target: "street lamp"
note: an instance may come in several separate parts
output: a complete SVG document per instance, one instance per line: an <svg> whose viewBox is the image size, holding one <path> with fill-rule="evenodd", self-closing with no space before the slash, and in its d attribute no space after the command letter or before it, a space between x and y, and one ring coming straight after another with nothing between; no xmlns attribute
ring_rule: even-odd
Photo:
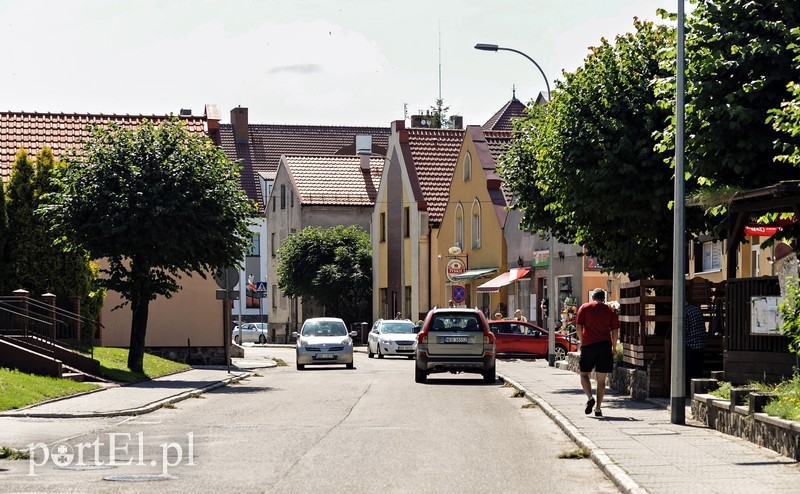
<svg viewBox="0 0 800 494"><path fill-rule="evenodd" d="M557 314L559 313L557 306L558 300L558 292L555 284L553 254L555 251L555 241L552 231L550 235L549 258L548 291L549 306L548 311L548 360L549 366L555 366L555 327ZM541 74L545 82L547 91L547 101L551 101L550 84L543 70L535 60L523 52L512 48L502 47L495 44L478 43L474 47L476 50L498 52L496 51L508 51L516 53L524 57L534 64Z"/></svg>

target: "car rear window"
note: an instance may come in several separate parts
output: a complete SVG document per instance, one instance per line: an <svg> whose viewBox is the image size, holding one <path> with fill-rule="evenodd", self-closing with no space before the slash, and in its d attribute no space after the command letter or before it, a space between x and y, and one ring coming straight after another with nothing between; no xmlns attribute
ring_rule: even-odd
<svg viewBox="0 0 800 494"><path fill-rule="evenodd" d="M432 319L429 331L433 332L442 331L447 331L482 332L481 324L478 317L473 314L455 314L442 313L440 314L435 314Z"/></svg>

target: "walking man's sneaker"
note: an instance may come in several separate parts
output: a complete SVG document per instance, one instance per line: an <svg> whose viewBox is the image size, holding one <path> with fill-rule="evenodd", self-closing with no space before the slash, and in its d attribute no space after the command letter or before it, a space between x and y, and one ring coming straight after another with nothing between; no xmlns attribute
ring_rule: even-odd
<svg viewBox="0 0 800 494"><path fill-rule="evenodd" d="M590 414L595 404L595 400L596 399L592 398L587 401L585 410L585 414Z"/></svg>

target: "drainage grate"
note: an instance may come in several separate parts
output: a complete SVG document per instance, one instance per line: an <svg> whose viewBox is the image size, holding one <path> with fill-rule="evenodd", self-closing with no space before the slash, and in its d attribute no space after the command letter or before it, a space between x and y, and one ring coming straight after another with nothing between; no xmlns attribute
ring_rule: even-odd
<svg viewBox="0 0 800 494"><path fill-rule="evenodd" d="M172 480L178 478L170 475L154 474L149 475L124 475L110 476L104 477L104 480L110 481L129 482L140 482L157 481Z"/></svg>

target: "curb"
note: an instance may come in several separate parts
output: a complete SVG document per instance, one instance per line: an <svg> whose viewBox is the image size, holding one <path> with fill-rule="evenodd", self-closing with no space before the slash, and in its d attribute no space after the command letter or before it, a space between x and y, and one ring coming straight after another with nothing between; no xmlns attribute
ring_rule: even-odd
<svg viewBox="0 0 800 494"><path fill-rule="evenodd" d="M608 455L583 434L562 414L543 399L530 391L512 379L498 373L498 377L505 382L510 384L519 391L523 392L526 398L540 407L545 414L549 417L580 447L588 448L592 460L624 494L649 494L647 490L640 486L621 468L614 463Z"/></svg>
<svg viewBox="0 0 800 494"><path fill-rule="evenodd" d="M210 384L204 387L186 391L140 407L122 410L105 412L71 413L0 413L0 417L33 418L101 418L127 416L135 416L150 413L169 404L177 403L184 400L225 386L232 383L238 382L253 375L255 372L245 371L240 375L230 377L218 382Z"/></svg>

